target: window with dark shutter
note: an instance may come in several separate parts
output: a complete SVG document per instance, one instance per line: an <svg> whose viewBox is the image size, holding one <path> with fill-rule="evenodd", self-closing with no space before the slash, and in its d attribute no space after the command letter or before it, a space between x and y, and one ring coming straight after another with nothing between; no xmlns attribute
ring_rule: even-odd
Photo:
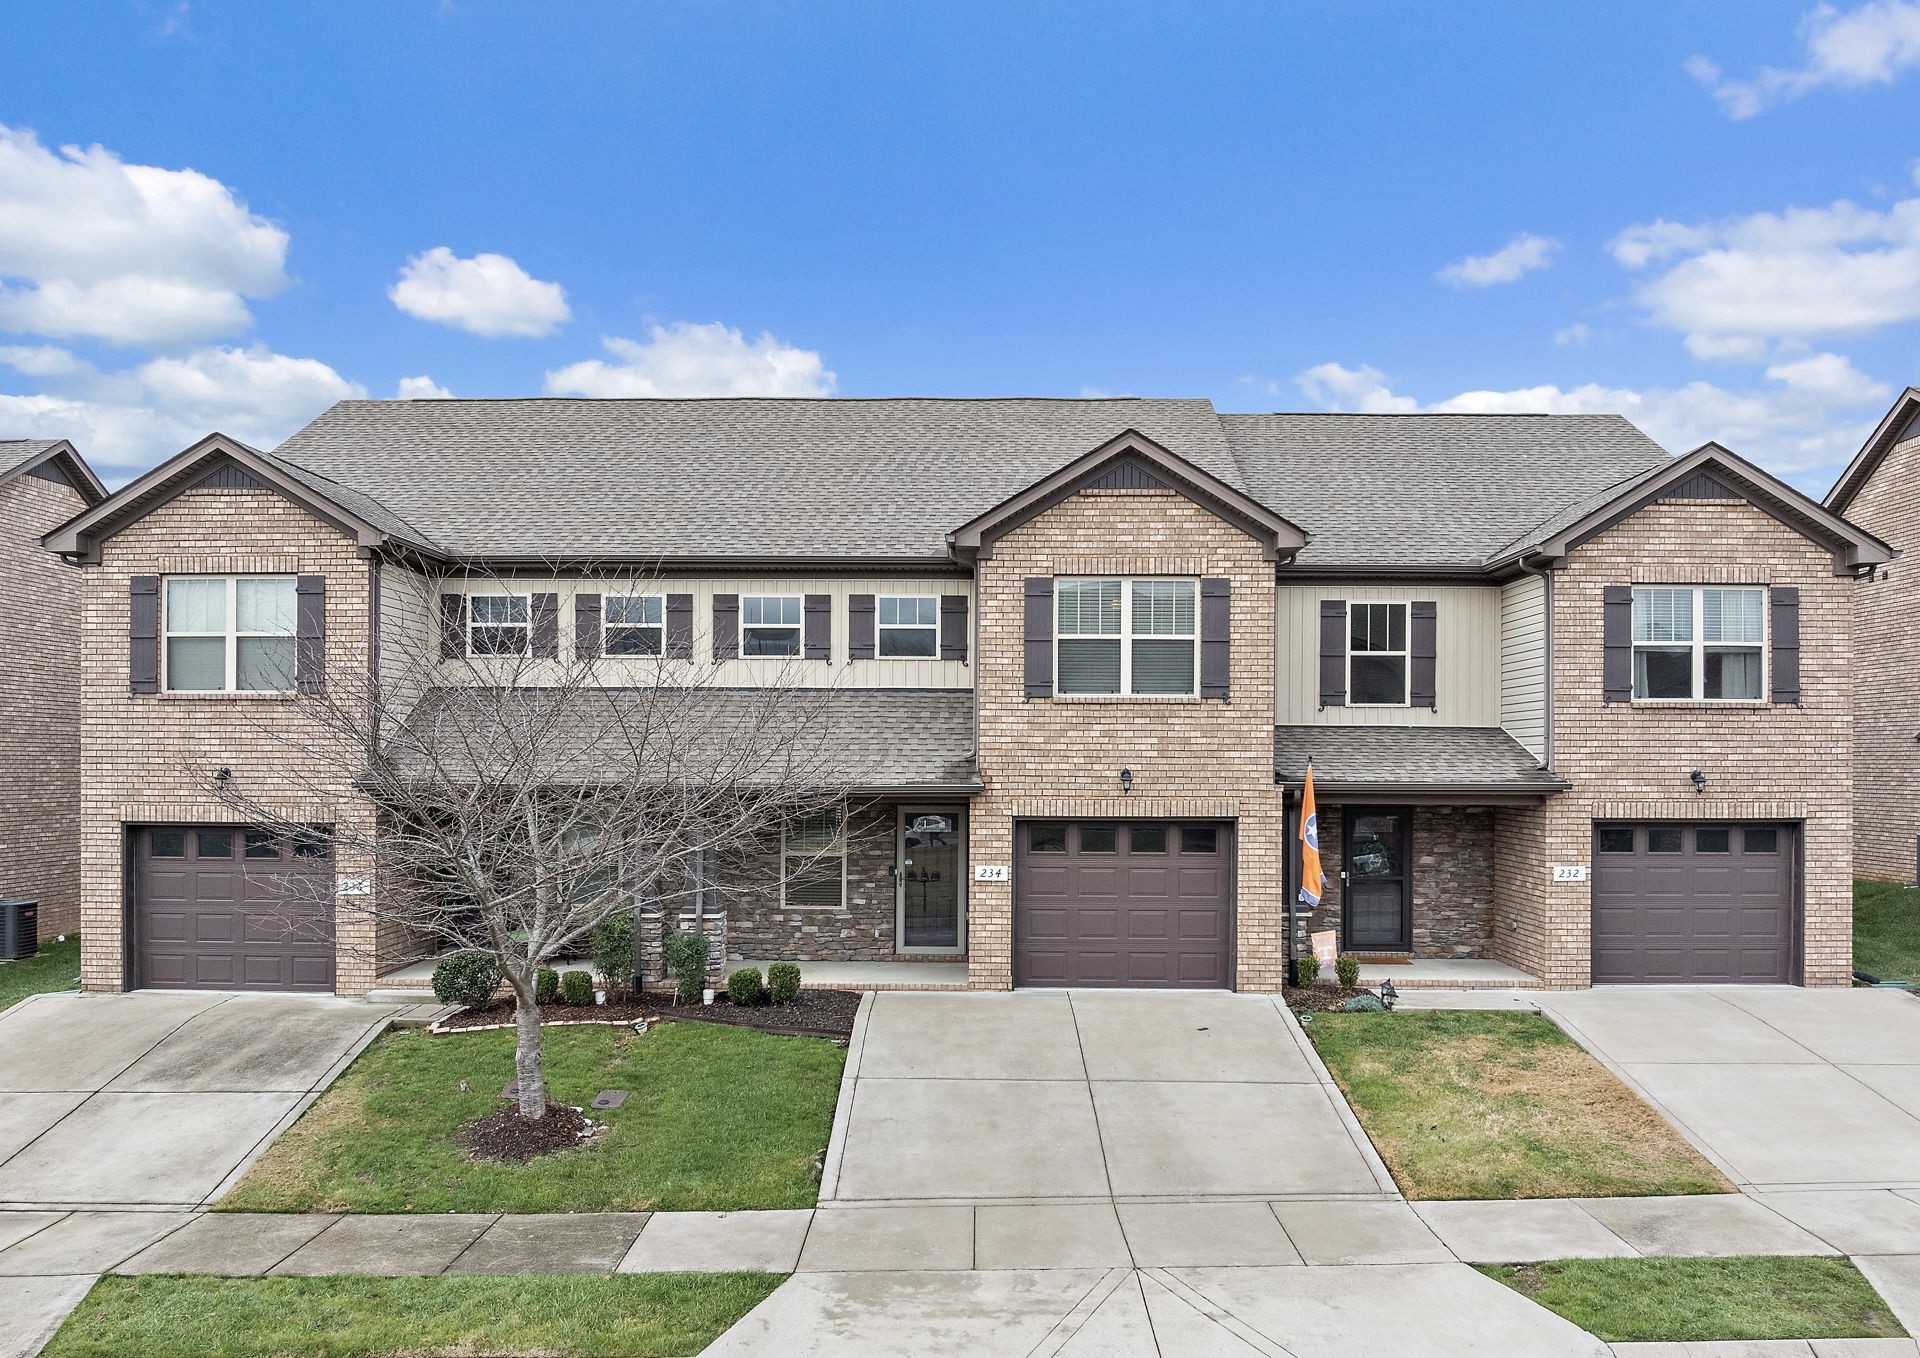
<svg viewBox="0 0 1920 1358"><path fill-rule="evenodd" d="M1052 697L1054 683L1053 644L1054 583L1051 577L1029 577L1024 581L1024 663L1025 697Z"/></svg>
<svg viewBox="0 0 1920 1358"><path fill-rule="evenodd" d="M1799 593L1798 587L1778 586L1770 591L1771 633L1771 699L1773 703L1799 705L1801 701L1800 660Z"/></svg>
<svg viewBox="0 0 1920 1358"><path fill-rule="evenodd" d="M150 575L132 576L129 583L129 689L134 694L151 694L159 692L159 577Z"/></svg>
<svg viewBox="0 0 1920 1358"><path fill-rule="evenodd" d="M716 594L713 598L712 616L713 620L712 654L715 661L738 659L740 648L740 596L736 594Z"/></svg>
<svg viewBox="0 0 1920 1358"><path fill-rule="evenodd" d="M598 593L582 593L574 595L574 650L577 659L586 660L599 658L602 646L602 596Z"/></svg>
<svg viewBox="0 0 1920 1358"><path fill-rule="evenodd" d="M691 660L693 653L693 596L689 594L668 594L666 598L666 623L665 654L668 659Z"/></svg>
<svg viewBox="0 0 1920 1358"><path fill-rule="evenodd" d="M1631 702L1633 695L1633 587L1624 585L1603 587L1603 701L1607 703Z"/></svg>
<svg viewBox="0 0 1920 1358"><path fill-rule="evenodd" d="M831 595L804 595L804 658L811 660L831 660Z"/></svg>
<svg viewBox="0 0 1920 1358"><path fill-rule="evenodd" d="M876 596L869 594L854 594L849 597L849 660L870 660L874 658L876 633L875 624Z"/></svg>
<svg viewBox="0 0 1920 1358"><path fill-rule="evenodd" d="M440 595L440 656L443 661L465 657L467 644L467 601L463 594L448 593Z"/></svg>
<svg viewBox="0 0 1920 1358"><path fill-rule="evenodd" d="M1231 632L1231 580L1224 578L1205 578L1200 581L1199 593L1200 613L1200 696L1206 699L1228 700L1230 696Z"/></svg>
<svg viewBox="0 0 1920 1358"><path fill-rule="evenodd" d="M1346 706L1346 694L1348 609L1346 600L1329 600L1320 602L1319 675L1319 704L1321 708Z"/></svg>
<svg viewBox="0 0 1920 1358"><path fill-rule="evenodd" d="M300 693L317 694L325 691L325 643L326 635L325 612L326 586L324 576L306 575L296 579L296 628L295 687Z"/></svg>
<svg viewBox="0 0 1920 1358"><path fill-rule="evenodd" d="M966 595L943 595L940 599L939 609L940 659L950 661L966 661L968 657L969 601Z"/></svg>
<svg viewBox="0 0 1920 1358"><path fill-rule="evenodd" d="M1437 710L1437 603L1432 601L1413 601L1409 610L1409 706Z"/></svg>
<svg viewBox="0 0 1920 1358"><path fill-rule="evenodd" d="M558 631L558 595L554 593L536 593L531 596L531 654L534 658L555 659L559 654Z"/></svg>

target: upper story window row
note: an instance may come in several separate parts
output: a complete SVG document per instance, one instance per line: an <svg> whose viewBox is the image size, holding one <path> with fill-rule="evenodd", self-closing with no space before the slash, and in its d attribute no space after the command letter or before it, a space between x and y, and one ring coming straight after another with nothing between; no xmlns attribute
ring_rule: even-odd
<svg viewBox="0 0 1920 1358"><path fill-rule="evenodd" d="M1604 587L1604 700L1609 703L1695 701L1700 702L1800 704L1799 591L1797 587L1650 585Z"/></svg>
<svg viewBox="0 0 1920 1358"><path fill-rule="evenodd" d="M320 690L324 682L325 586L324 577L284 575L172 575L129 578L129 690L134 693L240 693L273 694Z"/></svg>
<svg viewBox="0 0 1920 1358"><path fill-rule="evenodd" d="M1056 670L1060 695L1108 695L1195 696L1198 675L1197 580L1188 579L1060 579L1055 582L1058 620Z"/></svg>

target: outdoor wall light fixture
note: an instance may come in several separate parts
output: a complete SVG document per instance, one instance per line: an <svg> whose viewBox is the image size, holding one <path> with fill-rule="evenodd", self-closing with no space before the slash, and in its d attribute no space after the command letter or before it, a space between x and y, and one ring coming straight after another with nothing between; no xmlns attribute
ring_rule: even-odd
<svg viewBox="0 0 1920 1358"><path fill-rule="evenodd" d="M1704 794L1707 782L1706 776L1700 769L1695 769L1688 776L1694 787L1697 794Z"/></svg>
<svg viewBox="0 0 1920 1358"><path fill-rule="evenodd" d="M1119 774L1119 778L1123 794L1130 794L1134 780L1134 776L1130 767L1123 767Z"/></svg>
<svg viewBox="0 0 1920 1358"><path fill-rule="evenodd" d="M217 788L225 788L232 776L232 771L230 767L222 767L216 772L214 780Z"/></svg>

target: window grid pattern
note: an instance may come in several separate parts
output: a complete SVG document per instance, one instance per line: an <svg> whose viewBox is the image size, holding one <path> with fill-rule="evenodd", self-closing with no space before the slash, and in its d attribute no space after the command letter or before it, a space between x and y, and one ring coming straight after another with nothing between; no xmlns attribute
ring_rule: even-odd
<svg viewBox="0 0 1920 1358"><path fill-rule="evenodd" d="M1064 696L1095 695L1192 696L1196 693L1197 655L1197 584L1191 579L1071 579L1056 581L1056 690Z"/></svg>
<svg viewBox="0 0 1920 1358"><path fill-rule="evenodd" d="M1766 623L1764 588L1634 587L1632 603L1633 693L1635 700L1759 701L1764 696Z"/></svg>
<svg viewBox="0 0 1920 1358"><path fill-rule="evenodd" d="M474 656L512 657L526 655L530 649L531 627L531 599L525 595L476 595L469 598L469 654Z"/></svg>
<svg viewBox="0 0 1920 1358"><path fill-rule="evenodd" d="M1408 701L1408 604L1397 602L1355 602L1349 604L1349 704L1355 706L1405 706Z"/></svg>
<svg viewBox="0 0 1920 1358"><path fill-rule="evenodd" d="M179 692L239 691L290 692L295 686L296 583L294 577L169 577L164 583L163 634L164 689Z"/></svg>
<svg viewBox="0 0 1920 1358"><path fill-rule="evenodd" d="M661 656L664 652L664 596L658 595L607 596L603 603L603 652L609 656Z"/></svg>
<svg viewBox="0 0 1920 1358"><path fill-rule="evenodd" d="M931 596L881 596L876 600L877 620L877 655L881 658L929 659L938 655L938 633L939 599Z"/></svg>
<svg viewBox="0 0 1920 1358"><path fill-rule="evenodd" d="M746 657L798 657L801 652L802 598L796 595L764 596L749 595L741 598L741 654Z"/></svg>

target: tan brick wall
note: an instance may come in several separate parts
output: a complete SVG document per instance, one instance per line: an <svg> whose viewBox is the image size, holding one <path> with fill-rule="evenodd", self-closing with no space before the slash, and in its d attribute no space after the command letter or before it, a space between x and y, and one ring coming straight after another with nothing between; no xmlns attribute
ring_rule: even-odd
<svg viewBox="0 0 1920 1358"><path fill-rule="evenodd" d="M82 573L40 546L40 537L86 508L86 500L68 484L25 474L0 487L0 578L4 578L12 606L0 611L0 767L0 895L31 898L40 901L39 929L42 940L75 930L80 923L79 786L79 610Z"/></svg>
<svg viewBox="0 0 1920 1358"><path fill-rule="evenodd" d="M1554 583L1554 766L1574 787L1539 810L1503 810L1496 829L1496 955L1556 986L1584 986L1590 981L1590 899L1587 885L1549 882L1551 864L1589 864L1594 819L1770 819L1803 822L1804 981L1815 986L1847 984L1851 967L1851 581L1833 574L1831 554L1752 506L1732 502L1662 501L1649 506L1576 549ZM1698 703L1648 705L1606 704L1602 701L1603 587L1632 583L1794 585L1800 592L1802 705ZM1694 792L1687 775L1697 767L1708 779L1705 795Z"/></svg>
<svg viewBox="0 0 1920 1358"><path fill-rule="evenodd" d="M1083 491L999 539L979 567L978 674L979 763L986 791L973 804L970 862L1011 865L1014 821L1029 817L1205 818L1237 821L1237 988L1244 990L1278 990L1283 974L1282 802L1272 776L1276 623L1273 566L1248 536L1171 491ZM1024 699L1024 579L1030 576L1222 576L1232 581L1231 701L1106 698ZM969 956L972 986L1004 990L1012 985L1012 885L971 882ZM1134 791L1123 798L1117 775L1124 766L1134 772Z"/></svg>
<svg viewBox="0 0 1920 1358"><path fill-rule="evenodd" d="M1915 839L1920 833L1920 603L1920 438L1896 445L1848 507L1847 518L1907 554L1881 569L1877 578L1854 585L1855 630L1854 874L1873 881L1915 882Z"/></svg>
<svg viewBox="0 0 1920 1358"><path fill-rule="evenodd" d="M369 571L351 540L270 491L202 490L179 496L104 543L101 564L85 569L83 771L83 986L91 991L124 989L124 827L142 823L231 822L237 817L202 790L204 779L221 766L231 768L236 783L280 813L320 823L342 824L371 814L365 803L321 761L297 762L299 746L323 737L286 697L131 695L128 690L128 582L135 574L321 574L327 578L327 656L329 668L343 674L364 671L369 619ZM374 929L370 917L341 901L336 923L339 945L336 989L344 996L367 991L374 975ZM342 859L337 866L342 875L371 876L367 865Z"/></svg>

